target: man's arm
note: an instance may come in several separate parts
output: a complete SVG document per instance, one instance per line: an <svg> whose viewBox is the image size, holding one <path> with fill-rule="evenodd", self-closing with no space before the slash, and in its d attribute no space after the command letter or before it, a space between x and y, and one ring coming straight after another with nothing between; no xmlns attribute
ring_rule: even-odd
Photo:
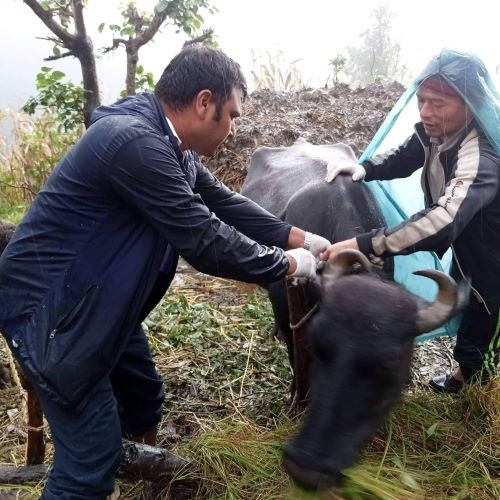
<svg viewBox="0 0 500 500"><path fill-rule="evenodd" d="M118 152L109 168L110 185L114 192L127 203L139 211L178 252L198 269L206 273L251 282L266 282L278 279L286 274L289 268L289 259L281 249L263 246L240 233L233 227L224 223L212 213L203 202L199 194L193 192L186 179L185 174L169 144L160 137L142 137L126 144Z"/></svg>
<svg viewBox="0 0 500 500"><path fill-rule="evenodd" d="M199 194L209 210L215 213L217 217L252 239L268 246L277 246L281 248L295 248L302 245L291 246L289 243L292 226L284 222L267 211L251 200L231 190L213 175L199 160L195 158L197 173L195 192ZM293 243L298 239L292 236Z"/></svg>
<svg viewBox="0 0 500 500"><path fill-rule="evenodd" d="M365 181L380 180L389 180L409 177L413 172L422 167L425 161L425 154L424 149L416 133L415 133L397 148L380 155L377 155L367 160L362 164L366 172Z"/></svg>
<svg viewBox="0 0 500 500"><path fill-rule="evenodd" d="M197 170L197 176L195 191L200 194L207 207L226 223L232 225L239 231L258 242L270 246L277 246L281 248L305 248L309 250L316 256L321 252L326 249L330 242L324 238L307 232L299 228L286 223L267 211L251 200L229 189L212 174L199 160L195 159Z"/></svg>
<svg viewBox="0 0 500 500"><path fill-rule="evenodd" d="M447 185L443 194L434 205L415 214L407 220L392 228L380 228L356 237L356 243L361 251L366 254L372 254L383 257L387 255L402 255L424 250L443 254L469 223L476 213L492 201L499 187L499 176L498 167L493 159L480 155L478 139L472 139L461 148L454 176ZM333 245L324 255L324 259L331 258L338 250L339 246ZM347 246L348 242L340 242ZM355 244L349 239L351 245Z"/></svg>

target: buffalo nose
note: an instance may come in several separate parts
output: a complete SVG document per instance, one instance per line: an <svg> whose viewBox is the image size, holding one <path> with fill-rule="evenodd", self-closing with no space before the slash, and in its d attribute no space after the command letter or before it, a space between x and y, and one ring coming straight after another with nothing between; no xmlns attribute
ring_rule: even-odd
<svg viewBox="0 0 500 500"><path fill-rule="evenodd" d="M289 457L285 455L283 459L283 465L286 471L299 486L308 490L324 490L340 483L342 476L340 473L334 474L328 474L304 468L298 465Z"/></svg>

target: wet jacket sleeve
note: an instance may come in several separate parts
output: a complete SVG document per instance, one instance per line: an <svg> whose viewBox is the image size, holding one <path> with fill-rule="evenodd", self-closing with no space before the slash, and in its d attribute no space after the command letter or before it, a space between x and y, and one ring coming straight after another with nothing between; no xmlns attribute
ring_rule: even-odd
<svg viewBox="0 0 500 500"><path fill-rule="evenodd" d="M384 154L373 157L362 163L366 171L365 181L380 180L388 180L408 177L415 171L424 165L425 158L425 154L422 146L416 134L414 134L409 138L399 147Z"/></svg>
<svg viewBox="0 0 500 500"><path fill-rule="evenodd" d="M434 251L441 255L462 232L476 214L493 200L499 188L499 172L495 160L487 155L481 154L478 138L466 142L460 150L454 175L447 184L443 194L434 205L415 214L407 220L392 228L380 228L358 236L357 241L361 251L366 254L372 253L379 256L405 254L423 250Z"/></svg>
<svg viewBox="0 0 500 500"><path fill-rule="evenodd" d="M259 243L269 246L277 246L281 248L287 248L289 235L292 226L282 221L251 200L231 190L221 182L203 165L199 159L195 159L197 174L195 189L209 209L225 222Z"/></svg>
<svg viewBox="0 0 500 500"><path fill-rule="evenodd" d="M109 176L111 187L117 195L141 213L188 262L201 271L213 275L251 282L267 282L275 280L285 275L288 268L288 260L282 249L262 246L223 222L211 212L200 196L192 190L187 180L185 166L180 164L173 149L165 138L144 136L133 140L122 146L109 166Z"/></svg>

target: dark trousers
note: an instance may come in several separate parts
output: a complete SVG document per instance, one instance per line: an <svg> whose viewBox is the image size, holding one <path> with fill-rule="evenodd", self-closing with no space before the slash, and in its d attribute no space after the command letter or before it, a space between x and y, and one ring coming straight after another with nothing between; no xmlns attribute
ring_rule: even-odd
<svg viewBox="0 0 500 500"><path fill-rule="evenodd" d="M472 296L470 305L465 309L462 321L458 330L456 344L454 350L454 356L459 365L466 382L476 379L484 381L489 380L495 376L500 354L500 306L496 304L488 304L489 314L484 305L480 303Z"/></svg>
<svg viewBox="0 0 500 500"><path fill-rule="evenodd" d="M85 408L79 413L69 412L63 409L42 393L39 393L40 401L51 430L55 450L53 467L42 495L42 499L51 500L102 500L112 493L122 447L122 437L132 437L141 434L160 421L164 396L162 379L156 371L147 340L142 328L138 327L131 337L124 353L110 375L99 382Z"/></svg>

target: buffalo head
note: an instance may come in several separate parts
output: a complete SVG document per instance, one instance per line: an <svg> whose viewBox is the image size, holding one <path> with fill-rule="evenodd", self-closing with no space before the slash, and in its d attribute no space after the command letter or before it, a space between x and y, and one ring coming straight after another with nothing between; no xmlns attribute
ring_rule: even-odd
<svg viewBox="0 0 500 500"><path fill-rule="evenodd" d="M458 288L452 279L445 274L434 270L416 272L437 282L439 290L434 303L429 303L410 293L394 282L386 281L373 273L368 259L357 251L344 251L326 265L322 277L320 309L311 322L308 330L313 356L313 363L310 381L311 388L309 409L301 430L284 448L284 466L297 483L309 489L325 488L339 482L343 470L353 465L362 445L372 437L378 426L399 398L405 384L409 379L409 369L414 339L417 335L434 329L446 322L466 301L467 291L461 284ZM355 274L351 272L353 265L362 270Z"/></svg>

